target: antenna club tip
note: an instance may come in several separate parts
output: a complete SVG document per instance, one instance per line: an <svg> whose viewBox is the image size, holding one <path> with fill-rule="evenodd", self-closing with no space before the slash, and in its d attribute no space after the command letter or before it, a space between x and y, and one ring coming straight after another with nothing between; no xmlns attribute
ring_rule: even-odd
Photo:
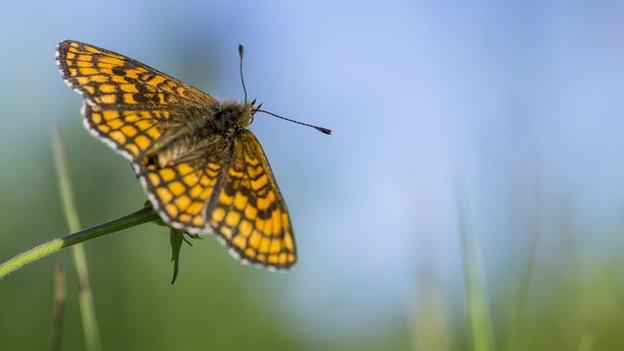
<svg viewBox="0 0 624 351"><path fill-rule="evenodd" d="M332 130L331 130L327 128L320 127L316 127L316 129L323 133L327 135L333 135L333 134Z"/></svg>
<svg viewBox="0 0 624 351"><path fill-rule="evenodd" d="M244 52L244 47L243 43L240 43L238 46L238 51L240 56L242 56Z"/></svg>

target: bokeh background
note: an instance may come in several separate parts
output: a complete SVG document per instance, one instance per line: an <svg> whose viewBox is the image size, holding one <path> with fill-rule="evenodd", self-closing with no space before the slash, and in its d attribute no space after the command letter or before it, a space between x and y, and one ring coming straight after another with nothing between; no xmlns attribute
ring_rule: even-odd
<svg viewBox="0 0 624 351"><path fill-rule="evenodd" d="M182 249L181 274L172 287L169 241L166 230L151 223L86 243L96 310L104 350L472 350L479 334L495 349L538 350L621 350L624 346L624 215L624 4L619 1L211 1L24 1L4 3L0 16L0 254L2 261L43 241L67 233L51 153L51 126L58 120L64 138L82 224L86 227L115 218L141 207L146 198L126 162L82 129L79 112L81 98L62 83L53 59L56 43L68 37L115 50L147 63L219 97L241 98L236 46L245 42L247 90L272 111L333 128L331 137L260 114L252 127L266 150L293 217L300 257L297 268L281 275L237 263L212 237ZM51 331L53 298L52 265L60 259L66 263L69 291L62 340L64 350L83 350L84 342L76 293L77 285L69 249L31 265L0 281L0 350L47 350ZM480 307L483 325L470 318L471 306Z"/></svg>

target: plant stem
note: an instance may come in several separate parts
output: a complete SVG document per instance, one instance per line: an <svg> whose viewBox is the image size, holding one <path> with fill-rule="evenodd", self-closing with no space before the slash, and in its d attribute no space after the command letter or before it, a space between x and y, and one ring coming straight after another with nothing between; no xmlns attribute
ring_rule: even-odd
<svg viewBox="0 0 624 351"><path fill-rule="evenodd" d="M79 302L87 350L92 351L98 351L102 349L101 344L91 289L88 274L88 268L85 251L82 244L77 244L72 247L72 252L79 284ZM59 186L59 190L62 201L66 219L70 232L75 232L80 229L80 225L71 182L62 140L57 123L53 127L52 145Z"/></svg>
<svg viewBox="0 0 624 351"><path fill-rule="evenodd" d="M94 226L60 238L54 239L20 254L0 264L0 280L12 272L43 257L45 257L62 249L79 243L145 223L153 221L159 218L158 214L154 212L151 206L147 206L122 217L113 220L109 222Z"/></svg>

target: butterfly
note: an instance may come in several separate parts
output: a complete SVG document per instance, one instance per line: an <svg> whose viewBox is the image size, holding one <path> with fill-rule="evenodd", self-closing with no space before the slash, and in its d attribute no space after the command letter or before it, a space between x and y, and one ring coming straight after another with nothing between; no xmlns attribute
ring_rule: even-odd
<svg viewBox="0 0 624 351"><path fill-rule="evenodd" d="M297 259L293 230L287 207L260 143L248 128L259 111L284 119L288 119L264 110L254 101L248 102L242 72L243 46L238 46L241 62L241 78L245 95L245 102L218 100L202 91L142 63L118 53L73 40L65 40L58 45L56 53L57 62L64 81L85 98L82 110L83 123L87 130L129 160L153 207L168 225L195 237L212 232L229 248L231 253L245 263L252 263L278 269L291 267ZM327 129L294 121L317 129L328 135L332 132Z"/></svg>

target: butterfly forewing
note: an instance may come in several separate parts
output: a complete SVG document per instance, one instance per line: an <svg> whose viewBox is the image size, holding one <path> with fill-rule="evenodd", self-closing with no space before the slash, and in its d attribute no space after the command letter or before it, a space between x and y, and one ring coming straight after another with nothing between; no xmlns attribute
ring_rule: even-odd
<svg viewBox="0 0 624 351"><path fill-rule="evenodd" d="M113 105L125 105L128 109L140 106L157 106L173 104L198 105L215 103L214 98L194 87L173 78L153 68L120 54L87 44L74 41L67 40L60 43L57 49L57 58L63 77L71 86L79 91L90 104Z"/></svg>
<svg viewBox="0 0 624 351"><path fill-rule="evenodd" d="M85 126L93 133L104 140L122 153L132 161L138 162L141 155L147 151L161 136L163 131L168 124L173 114L170 110L164 109L140 109L128 110L112 108L104 106L84 104L83 109L83 114Z"/></svg>

